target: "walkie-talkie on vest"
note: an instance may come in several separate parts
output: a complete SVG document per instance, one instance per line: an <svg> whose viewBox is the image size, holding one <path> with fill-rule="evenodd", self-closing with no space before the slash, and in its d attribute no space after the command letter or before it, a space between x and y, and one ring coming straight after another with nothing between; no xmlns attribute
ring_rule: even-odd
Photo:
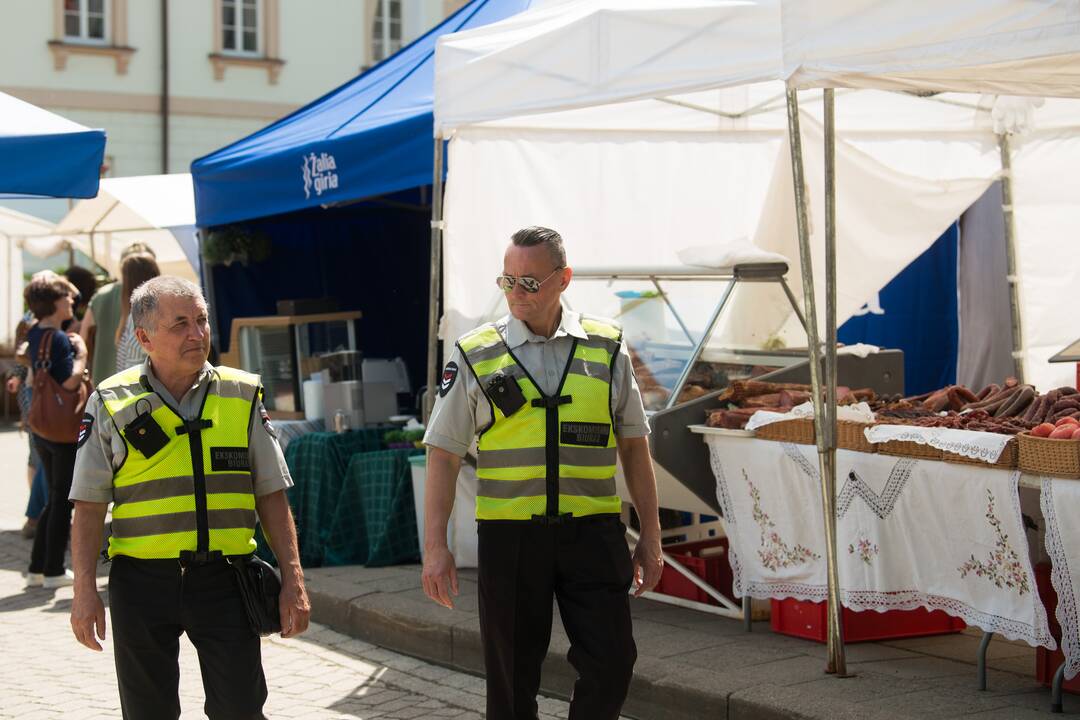
<svg viewBox="0 0 1080 720"><path fill-rule="evenodd" d="M489 381L487 387L488 395L504 416L511 416L526 404L526 399L516 379L501 373L497 373Z"/></svg>
<svg viewBox="0 0 1080 720"><path fill-rule="evenodd" d="M165 432L152 416L152 407L148 400L140 399L136 404L144 402L151 408L144 413L138 414L136 418L124 426L123 433L127 441L146 458L150 458L163 448L169 443L169 439Z"/></svg>

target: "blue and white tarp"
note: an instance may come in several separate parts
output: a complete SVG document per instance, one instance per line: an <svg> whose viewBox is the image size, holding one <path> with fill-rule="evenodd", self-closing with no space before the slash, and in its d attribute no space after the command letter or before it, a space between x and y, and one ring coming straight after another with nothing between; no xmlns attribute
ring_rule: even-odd
<svg viewBox="0 0 1080 720"><path fill-rule="evenodd" d="M104 130L90 129L4 93L0 93L0 197L19 197L91 198L97 194L106 138Z"/></svg>
<svg viewBox="0 0 1080 720"><path fill-rule="evenodd" d="M434 47L439 36L481 26L509 17L530 6L532 0L473 0L419 39L355 79L258 132L195 161L192 165L198 226L207 227L340 202L367 198L431 184L433 172Z"/></svg>

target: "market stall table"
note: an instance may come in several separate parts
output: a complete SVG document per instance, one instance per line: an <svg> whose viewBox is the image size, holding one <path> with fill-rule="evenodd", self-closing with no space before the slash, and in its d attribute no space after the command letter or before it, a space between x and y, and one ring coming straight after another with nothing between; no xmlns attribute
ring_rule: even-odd
<svg viewBox="0 0 1080 720"><path fill-rule="evenodd" d="M981 629L1037 645L1055 647L1035 585L1019 503L1019 472L842 450L837 452L839 486L836 505L842 605L852 610L939 609ZM736 437L714 428L696 427L709 445L717 492L727 526L736 594L765 599L826 600L827 588L818 473L813 446Z"/></svg>
<svg viewBox="0 0 1080 720"><path fill-rule="evenodd" d="M306 567L352 564L387 565L413 561L420 558L408 457L421 451L404 449L384 450L381 441L385 429L364 429L342 433L315 432L303 435L289 443L285 456L295 484L287 493L296 518L301 562Z"/></svg>
<svg viewBox="0 0 1080 720"><path fill-rule="evenodd" d="M986 632L980 654L981 662L992 633L1053 650L1056 646L1036 584L1018 495L1020 487L1039 491L1054 590L1058 596L1056 611L1065 661L1054 677L1054 707L1060 707L1060 682L1080 674L1080 622L1076 602L1080 573L1080 482L1033 475L1010 469L838 450L837 524L842 604L850 610L940 609ZM827 597L817 473L813 446L756 439L746 432L696 426L690 430L705 437L728 532L735 594L765 599L823 600ZM980 662L979 686L985 688L984 663Z"/></svg>

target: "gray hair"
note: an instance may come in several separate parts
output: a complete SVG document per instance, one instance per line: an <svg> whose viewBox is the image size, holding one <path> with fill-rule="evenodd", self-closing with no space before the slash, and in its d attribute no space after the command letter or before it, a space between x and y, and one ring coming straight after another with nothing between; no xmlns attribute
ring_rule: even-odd
<svg viewBox="0 0 1080 720"><path fill-rule="evenodd" d="M206 305L202 292L198 285L188 280L174 276L162 275L147 281L138 287L132 294L130 300L131 314L134 326L148 331L155 329L159 302L162 297L173 297L195 299Z"/></svg>
<svg viewBox="0 0 1080 720"><path fill-rule="evenodd" d="M561 236L556 230L538 226L534 226L521 229L512 235L511 240L513 245L521 247L528 247L541 245L546 247L556 268L562 268L567 266L565 247Z"/></svg>

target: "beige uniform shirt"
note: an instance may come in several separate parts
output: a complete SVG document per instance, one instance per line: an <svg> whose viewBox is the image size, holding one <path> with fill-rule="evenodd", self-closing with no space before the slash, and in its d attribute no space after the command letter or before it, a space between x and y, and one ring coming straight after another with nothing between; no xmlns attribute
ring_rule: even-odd
<svg viewBox="0 0 1080 720"><path fill-rule="evenodd" d="M127 448L123 437L115 426L98 393L94 392L87 401L86 412L91 417L89 432L77 451L70 500L100 503L108 503L113 501L113 477L126 458ZM293 483L275 433L260 400L257 412L253 413L248 431L249 438L248 449L255 496L261 496L291 487ZM148 358L143 365L143 373L152 388L168 404L177 409L185 420L194 420L198 418L210 380L216 371L209 363L205 364L196 382L178 402L154 375Z"/></svg>
<svg viewBox="0 0 1080 720"><path fill-rule="evenodd" d="M487 426L492 420L490 405L483 398L482 390L459 349L456 345L444 374L424 438L424 443L464 457L473 444L477 431ZM552 337L546 338L532 333L526 324L510 315L504 316L494 324L510 349L546 395L554 394L557 390L575 339L588 339L581 325L580 314L564 307L560 323ZM622 342L615 365L612 382L611 407L617 437L626 438L645 437L650 431L626 344Z"/></svg>

